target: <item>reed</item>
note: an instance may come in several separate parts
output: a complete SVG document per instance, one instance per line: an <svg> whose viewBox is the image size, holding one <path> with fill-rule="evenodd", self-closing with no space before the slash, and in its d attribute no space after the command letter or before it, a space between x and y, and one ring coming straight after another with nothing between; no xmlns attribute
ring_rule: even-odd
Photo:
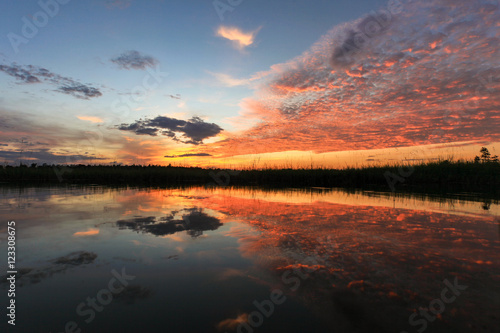
<svg viewBox="0 0 500 333"><path fill-rule="evenodd" d="M118 185L218 185L213 175L229 175L224 185L242 186L313 187L354 187L359 188L388 187L391 177L395 177L398 190L407 187L451 187L457 191L498 191L500 183L500 162L482 162L441 160L413 165L408 169L408 164L403 163L380 166L349 167L342 169L332 169L319 167L293 169L290 165L282 169L271 168L255 169L249 168L235 172L223 169L191 167L179 167L152 165L71 165L67 166L57 165L6 166L0 167L0 182L6 184L29 183L56 183Z"/></svg>

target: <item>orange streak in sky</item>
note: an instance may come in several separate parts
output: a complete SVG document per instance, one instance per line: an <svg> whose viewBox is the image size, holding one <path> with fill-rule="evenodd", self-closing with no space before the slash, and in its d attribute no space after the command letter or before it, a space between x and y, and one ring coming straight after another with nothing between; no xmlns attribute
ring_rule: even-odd
<svg viewBox="0 0 500 333"><path fill-rule="evenodd" d="M73 236L82 237L87 236L91 236L96 235L100 233L100 230L98 229L91 229L87 231L78 232L74 233Z"/></svg>

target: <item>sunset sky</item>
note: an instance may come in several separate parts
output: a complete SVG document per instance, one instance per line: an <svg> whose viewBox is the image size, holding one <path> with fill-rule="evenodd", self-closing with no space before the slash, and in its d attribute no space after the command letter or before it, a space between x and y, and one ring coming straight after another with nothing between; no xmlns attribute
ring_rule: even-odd
<svg viewBox="0 0 500 333"><path fill-rule="evenodd" d="M0 164L38 163L149 164L231 167L302 166L346 166L428 160L451 157L472 159L483 145L500 156L500 8L498 1L484 0L379 0L331 1L195 0L191 1L137 0L27 0L2 2L0 26Z"/></svg>

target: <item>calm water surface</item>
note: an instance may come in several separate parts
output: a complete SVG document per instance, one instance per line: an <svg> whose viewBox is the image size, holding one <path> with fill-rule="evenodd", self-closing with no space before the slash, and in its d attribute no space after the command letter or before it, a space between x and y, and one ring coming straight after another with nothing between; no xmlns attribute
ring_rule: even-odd
<svg viewBox="0 0 500 333"><path fill-rule="evenodd" d="M499 332L500 322L500 209L498 203L485 201L393 196L374 192L347 193L341 190L285 190L267 191L255 188L115 189L94 186L61 188L0 188L1 246L3 255L7 252L7 221L16 221L17 241L16 327L9 326L3 311L0 332L149 332L465 332ZM7 284L3 276L0 287L3 310L7 306ZM7 272L7 258L0 259L0 276Z"/></svg>

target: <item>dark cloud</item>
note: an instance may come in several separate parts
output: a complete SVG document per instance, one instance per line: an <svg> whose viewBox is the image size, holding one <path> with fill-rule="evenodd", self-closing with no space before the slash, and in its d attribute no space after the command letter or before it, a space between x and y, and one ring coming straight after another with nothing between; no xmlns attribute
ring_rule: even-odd
<svg viewBox="0 0 500 333"><path fill-rule="evenodd" d="M55 164L61 164L68 163L72 164L87 161L105 160L105 158L98 158L91 154L80 155L76 154L55 154L49 151L51 149L39 149L21 150L0 150L0 159L7 161L11 163L17 164L18 161L21 161L26 164L33 163L42 164L40 163Z"/></svg>
<svg viewBox="0 0 500 333"><path fill-rule="evenodd" d="M0 65L0 71L1 71L15 78L25 84L32 84L46 82L58 86L56 91L74 96L75 98L86 99L102 96L102 93L96 88L89 85L82 84L70 78L53 73L44 68L31 65L24 66L20 66L14 63L10 65Z"/></svg>
<svg viewBox="0 0 500 333"><path fill-rule="evenodd" d="M222 224L219 219L208 215L200 209L193 208L184 210L186 213L182 217L182 219L175 219L174 215L176 212L169 216L159 218L158 220L155 216L136 218L125 220L120 220L116 222L117 226L121 229L130 229L139 232L139 231L153 234L158 236L162 236L184 231L194 238L203 234L203 231L217 230Z"/></svg>
<svg viewBox="0 0 500 333"><path fill-rule="evenodd" d="M381 34L388 29L396 18L390 11L385 10L377 13L374 13L360 20L352 29L348 29L342 42L338 46L334 48L331 60L332 67L339 65L344 66L352 64L355 60L355 56L362 52L364 48L368 45L371 39Z"/></svg>
<svg viewBox="0 0 500 333"><path fill-rule="evenodd" d="M143 70L149 67L155 67L159 62L158 60L150 56L141 54L140 52L133 50L124 53L115 58L111 59L111 63L112 62L118 65L120 69L124 69L128 70L132 69L137 70Z"/></svg>
<svg viewBox="0 0 500 333"><path fill-rule="evenodd" d="M94 97L98 97L102 95L102 93L96 88L88 86L74 82L70 85L60 86L57 90L62 92L73 96L79 98L86 98L86 99Z"/></svg>
<svg viewBox="0 0 500 333"><path fill-rule="evenodd" d="M79 252L74 252L62 257L56 258L54 261L55 264L66 265L77 266L91 263L97 258L97 254L90 252L81 251Z"/></svg>
<svg viewBox="0 0 500 333"><path fill-rule="evenodd" d="M69 254L65 256L59 257L49 261L50 264L46 266L34 268L28 268L26 267L18 269L18 273L16 277L16 283L21 286L39 283L43 280L49 278L58 273L64 273L69 269L79 266L92 264L98 256L94 252L78 251ZM7 284L6 276L3 276L0 283L0 286Z"/></svg>
<svg viewBox="0 0 500 333"><path fill-rule="evenodd" d="M172 155L167 155L163 157L168 158L172 158L189 157L203 157L212 156L211 154L205 153L188 153L190 154Z"/></svg>
<svg viewBox="0 0 500 333"><path fill-rule="evenodd" d="M37 76L33 75L31 71L29 69L25 69L20 67L16 65L6 66L8 65L0 65L0 70L9 75L16 78L18 80L23 81L23 83L39 83L40 81Z"/></svg>
<svg viewBox="0 0 500 333"><path fill-rule="evenodd" d="M194 117L186 121L163 116L159 116L153 119L139 120L131 124L122 124L117 128L124 131L131 131L138 135L145 135L156 136L161 135L169 137L175 141L197 145L202 144L204 139L215 136L220 133L223 129L214 123L207 123L198 117ZM179 133L186 140L180 140L175 133Z"/></svg>
<svg viewBox="0 0 500 333"><path fill-rule="evenodd" d="M145 135L156 136L156 134L158 130L155 128L145 127L147 128L140 128L136 130L135 131L136 134L141 135Z"/></svg>
<svg viewBox="0 0 500 333"><path fill-rule="evenodd" d="M186 143L198 144L203 142L201 141L206 138L212 137L216 135L223 130L217 125L213 123L206 123L201 119L197 117L193 117L193 118L189 120L183 128L184 134L187 137L192 139Z"/></svg>
<svg viewBox="0 0 500 333"><path fill-rule="evenodd" d="M181 95L179 94L174 95L168 94L170 95L164 95L173 99L181 99Z"/></svg>

